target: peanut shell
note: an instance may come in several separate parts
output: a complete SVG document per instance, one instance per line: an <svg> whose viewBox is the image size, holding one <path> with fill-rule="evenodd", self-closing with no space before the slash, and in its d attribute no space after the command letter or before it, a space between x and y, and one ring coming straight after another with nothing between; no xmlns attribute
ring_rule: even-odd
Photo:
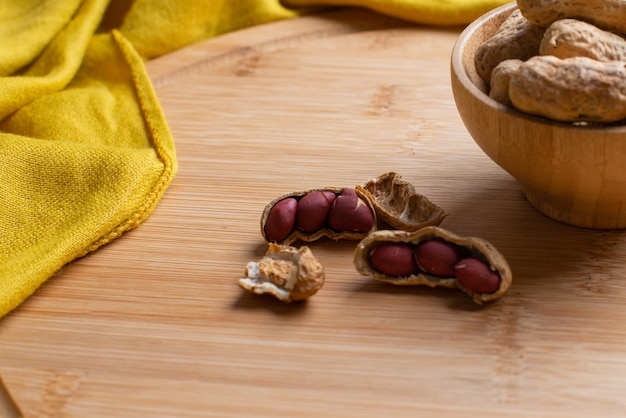
<svg viewBox="0 0 626 418"><path fill-rule="evenodd" d="M544 33L544 28L533 24L524 17L519 10L514 10L508 18L501 25L493 36L480 45L475 54L474 63L477 74L487 83L489 83L493 69L502 61L510 59L519 59L523 61L539 53L539 46Z"/></svg>
<svg viewBox="0 0 626 418"><path fill-rule="evenodd" d="M354 264L358 272L365 276L370 276L377 280L396 285L425 285L431 287L441 287L459 289L469 295L476 303L480 304L493 301L501 297L509 288L512 282L512 272L504 256L490 243L483 239L475 237L461 237L437 226L428 226L413 232L393 230L381 230L371 233L358 244L354 256ZM410 243L417 246L419 243L434 239L442 240L462 248L470 256L484 261L499 274L501 279L499 287L495 292L486 294L471 291L465 288L453 277L438 277L423 272L401 277L389 276L381 273L372 266L369 259L370 253L381 242L393 242Z"/></svg>
<svg viewBox="0 0 626 418"><path fill-rule="evenodd" d="M433 203L424 196L417 193L413 185L401 179L400 175L394 172L389 172L356 187L356 190L368 196L372 203L379 219L385 222L394 229L408 231L415 231L423 227L431 225L439 225L447 215L443 209Z"/></svg>
<svg viewBox="0 0 626 418"><path fill-rule="evenodd" d="M587 57L575 57L563 59L548 55L534 57L524 62L509 78L509 97L514 107L523 112L542 116L555 120L567 122L587 121L592 122L616 122L626 118L626 66L624 62L614 61L601 62Z"/></svg>
<svg viewBox="0 0 626 418"><path fill-rule="evenodd" d="M325 272L322 264L313 254L309 248L305 246L298 248L270 243L266 254L259 262L248 262L245 272L246 277L239 279L238 284L244 290L257 294L269 294L286 303L307 299L315 294L323 285L325 281Z"/></svg>
<svg viewBox="0 0 626 418"><path fill-rule="evenodd" d="M494 68L491 75L489 97L506 106L512 106L509 95L509 85L511 76L517 72L523 63L523 60L513 59L510 59L503 61Z"/></svg>
<svg viewBox="0 0 626 418"><path fill-rule="evenodd" d="M620 33L626 33L626 1L621 0L517 0L517 5L523 16L535 25L547 27L555 21L560 19L569 18L581 19L589 22L602 29Z"/></svg>
<svg viewBox="0 0 626 418"><path fill-rule="evenodd" d="M559 19L548 27L541 41L539 53L543 55L552 55L562 59L579 56L585 56L600 61L626 61L626 41L622 36L612 32L603 30L589 23L575 19Z"/></svg>

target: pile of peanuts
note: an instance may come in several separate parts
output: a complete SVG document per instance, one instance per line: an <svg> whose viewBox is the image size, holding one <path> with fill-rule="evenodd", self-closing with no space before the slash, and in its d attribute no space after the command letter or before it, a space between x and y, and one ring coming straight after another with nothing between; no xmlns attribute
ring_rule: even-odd
<svg viewBox="0 0 626 418"><path fill-rule="evenodd" d="M441 278L455 278L459 285L471 292L490 294L495 292L500 288L501 278L498 272L486 262L469 253L468 249L440 239L429 239L416 244L404 242L383 241L375 245L368 255L370 264L377 272L394 277L401 277L422 274L426 274Z"/></svg>
<svg viewBox="0 0 626 418"><path fill-rule="evenodd" d="M261 261L248 263L245 278L240 279L239 285L250 292L271 294L283 301L302 300L314 295L324 283L326 272L307 246L297 250L290 245L296 241L311 242L321 238L359 240L353 262L358 272L384 282L400 285L426 285L432 287L458 288L468 294L479 304L497 299L510 287L512 274L506 260L492 245L477 237L459 237L437 226L447 215L443 210L415 191L412 185L401 180L397 173L387 173L355 188L325 188L284 194L271 201L265 208L261 217L261 232L271 248ZM396 224L396 229L378 229Z"/></svg>
<svg viewBox="0 0 626 418"><path fill-rule="evenodd" d="M524 112L563 122L586 123L616 123L626 118L626 0L517 0L518 7L499 28L494 35L478 48L474 61L477 74L489 85L489 95L496 101Z"/></svg>

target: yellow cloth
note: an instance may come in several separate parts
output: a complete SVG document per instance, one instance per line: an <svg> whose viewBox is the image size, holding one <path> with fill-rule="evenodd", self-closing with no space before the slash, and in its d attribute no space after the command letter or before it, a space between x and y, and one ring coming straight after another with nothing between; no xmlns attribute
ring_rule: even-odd
<svg viewBox="0 0 626 418"><path fill-rule="evenodd" d="M448 25L465 24L506 0L231 0L0 0L0 180L0 318L10 312L67 263L96 249L144 221L165 192L177 170L174 142L144 66L146 60L200 40L245 27L300 15L317 7L340 6L360 6L423 24Z"/></svg>

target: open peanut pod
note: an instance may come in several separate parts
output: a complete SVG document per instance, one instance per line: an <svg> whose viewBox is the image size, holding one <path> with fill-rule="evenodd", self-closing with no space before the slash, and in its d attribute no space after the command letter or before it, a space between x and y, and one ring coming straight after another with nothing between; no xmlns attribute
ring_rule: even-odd
<svg viewBox="0 0 626 418"><path fill-rule="evenodd" d="M305 242L311 242L326 236L333 240L359 240L377 229L377 221L376 212L367 194L353 188L328 187L305 191L288 193L274 199L265 207L261 217L261 232L266 241L287 245L299 240Z"/></svg>
<svg viewBox="0 0 626 418"><path fill-rule="evenodd" d="M381 281L397 285L421 285L459 289L467 294L478 304L493 301L501 297L508 289L512 282L512 273L504 256L491 244L483 239L475 237L460 237L437 226L429 226L413 232L393 230L379 230L370 234L359 243L354 254L354 264L358 272Z"/></svg>
<svg viewBox="0 0 626 418"><path fill-rule="evenodd" d="M447 215L443 209L433 203L426 197L416 192L413 185L401 179L401 176L394 172L388 172L361 185L357 186L357 190L367 195L371 200L379 219L385 222L394 229L408 231L415 231L426 226L439 225Z"/></svg>
<svg viewBox="0 0 626 418"><path fill-rule="evenodd" d="M325 281L325 272L322 264L313 254L309 248L305 246L298 248L269 243L269 248L264 257L258 262L252 261L247 264L245 273L246 277L239 279L238 283L240 287L249 292L257 294L269 294L284 302L304 300L314 295L323 285Z"/></svg>

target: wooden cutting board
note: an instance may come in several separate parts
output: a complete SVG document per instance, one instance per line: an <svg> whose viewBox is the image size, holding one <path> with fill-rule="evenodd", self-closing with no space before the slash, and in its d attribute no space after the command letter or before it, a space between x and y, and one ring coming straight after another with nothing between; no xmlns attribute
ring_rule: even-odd
<svg viewBox="0 0 626 418"><path fill-rule="evenodd" d="M177 143L180 171L168 192L146 224L66 268L0 323L0 376L28 417L461 417L612 417L626 414L626 235L621 231L593 231L562 225L541 215L526 202L514 180L486 157L472 141L456 112L449 81L449 56L461 28L434 28L415 26L362 10L350 9L259 26L199 43L147 64ZM327 186L354 186L388 171L397 172L450 214L441 226L461 236L479 236L492 242L507 258L513 271L513 286L501 300L480 307L459 290L397 287L360 276L351 265L355 243L323 240L309 245L326 267L327 284L307 303L285 304L272 298L244 293L236 284L248 261L260 259L266 249L258 224L264 205L283 193Z"/></svg>

